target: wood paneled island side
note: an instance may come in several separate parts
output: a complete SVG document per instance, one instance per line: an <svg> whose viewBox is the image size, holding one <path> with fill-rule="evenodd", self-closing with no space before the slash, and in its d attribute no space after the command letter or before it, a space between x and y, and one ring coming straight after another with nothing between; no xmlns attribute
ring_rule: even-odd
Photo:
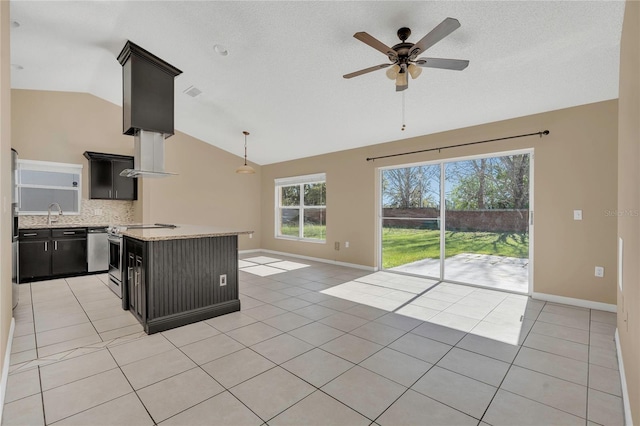
<svg viewBox="0 0 640 426"><path fill-rule="evenodd" d="M172 229L132 229L123 232L123 263L124 269L122 301L123 309L129 310L139 319L147 335L240 310L238 283L238 235L252 232L213 227L186 225L178 225Z"/></svg>

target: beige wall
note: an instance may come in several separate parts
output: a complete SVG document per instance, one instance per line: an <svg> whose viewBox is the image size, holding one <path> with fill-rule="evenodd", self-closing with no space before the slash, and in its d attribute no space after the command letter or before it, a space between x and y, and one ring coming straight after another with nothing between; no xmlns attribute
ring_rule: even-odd
<svg viewBox="0 0 640 426"><path fill-rule="evenodd" d="M261 208L260 187L261 171L259 166L252 164L257 173L252 175L236 174L235 169L243 163L243 159L219 149L181 132L167 139L165 147L165 170L179 175L161 179L142 179L141 192L142 221L146 223L181 223L222 226L245 230L252 230L256 232L250 239L248 235L239 235L239 248L243 250L260 248L260 220ZM242 147L242 133L238 132L238 147Z"/></svg>
<svg viewBox="0 0 640 426"><path fill-rule="evenodd" d="M8 343L8 337L12 315L12 290L11 279L12 257L10 239L12 233L10 221L11 195L11 99L10 80L10 35L9 2L2 0L0 4L0 197L1 201L0 212L0 333L0 373L4 367L6 347Z"/></svg>
<svg viewBox="0 0 640 426"><path fill-rule="evenodd" d="M135 220L147 222L180 223L227 226L257 231L252 240L247 236L240 236L240 249L251 249L260 247L260 167L254 165L257 171L256 175L239 175L234 173L236 167L242 163L242 159L180 132L167 139L165 157L167 171L176 172L179 176L157 179L139 178L139 200L134 202ZM89 94L79 93L24 90L13 90L12 100L13 114L13 146L19 153L21 158L59 162L83 164L83 199L88 197L88 162L83 156L84 150L129 155L133 155L133 137L122 135L122 111L120 107ZM241 148L242 136L239 131L238 142ZM113 203L128 203L123 201Z"/></svg>
<svg viewBox="0 0 640 426"><path fill-rule="evenodd" d="M640 178L640 2L627 0L626 4L621 45L619 104L618 189L618 209L622 214L618 220L618 236L624 240L623 271L623 292L618 291L618 329L626 377L632 416L636 423L640 422L640 266L638 262L640 255L640 196L639 186Z"/></svg>
<svg viewBox="0 0 640 426"><path fill-rule="evenodd" d="M617 100L603 102L436 134L275 164L262 167L262 248L369 266L377 266L376 219L376 168L386 166L529 148L535 148L535 169L534 291L538 292L611 304L616 304L616 218L605 213L617 209L616 185L617 141ZM274 178L327 172L327 244L305 243L274 238ZM549 129L551 134L543 138L532 137L394 158L367 163L366 158L370 157L539 131ZM350 248L334 251L334 241L350 241ZM605 266L605 278L594 278L595 265ZM573 209L582 209L584 221L573 221Z"/></svg>
<svg viewBox="0 0 640 426"><path fill-rule="evenodd" d="M13 128L12 145L18 152L21 159L83 164L82 189L82 199L88 198L88 160L82 155L86 151L91 151L127 155L133 155L133 142L131 137L122 135L122 113L120 107L85 93L21 90L12 91L12 124Z"/></svg>

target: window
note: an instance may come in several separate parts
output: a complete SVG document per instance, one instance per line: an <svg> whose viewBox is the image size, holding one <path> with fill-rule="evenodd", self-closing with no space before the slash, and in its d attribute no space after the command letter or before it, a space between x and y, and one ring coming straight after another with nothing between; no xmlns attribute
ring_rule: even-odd
<svg viewBox="0 0 640 426"><path fill-rule="evenodd" d="M50 203L58 203L65 214L80 214L82 165L29 160L18 160L17 183L19 206L19 214L24 215L46 215Z"/></svg>
<svg viewBox="0 0 640 426"><path fill-rule="evenodd" d="M322 173L313 175L276 179L275 183L276 209L276 238L282 238L318 242L326 242L326 175Z"/></svg>

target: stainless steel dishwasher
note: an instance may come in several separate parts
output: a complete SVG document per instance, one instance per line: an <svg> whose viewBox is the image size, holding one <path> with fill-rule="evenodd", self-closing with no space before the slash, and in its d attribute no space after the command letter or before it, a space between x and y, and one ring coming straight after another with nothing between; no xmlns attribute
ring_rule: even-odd
<svg viewBox="0 0 640 426"><path fill-rule="evenodd" d="M87 262L88 272L108 272L109 254L109 244L107 238L107 228L105 227L87 228Z"/></svg>

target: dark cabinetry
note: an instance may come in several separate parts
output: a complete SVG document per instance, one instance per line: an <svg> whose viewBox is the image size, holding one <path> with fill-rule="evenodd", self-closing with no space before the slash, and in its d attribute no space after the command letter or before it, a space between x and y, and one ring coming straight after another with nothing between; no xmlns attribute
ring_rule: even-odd
<svg viewBox="0 0 640 426"><path fill-rule="evenodd" d="M65 275L82 273L87 272L87 238L86 229L77 229L52 230L52 239L53 249L51 253L51 275Z"/></svg>
<svg viewBox="0 0 640 426"><path fill-rule="evenodd" d="M57 276L82 274L87 272L87 241L85 228L72 228L68 229L24 230L19 231L19 276L20 282L27 282L32 280Z"/></svg>
<svg viewBox="0 0 640 426"><path fill-rule="evenodd" d="M83 154L89 161L89 199L137 200L137 179L119 176L121 171L134 168L134 157L111 154L91 152L88 151Z"/></svg>
<svg viewBox="0 0 640 426"><path fill-rule="evenodd" d="M183 72L135 44L128 41L118 56L118 60L123 68L123 134L132 135L139 129L170 135L174 135L174 77Z"/></svg>
<svg viewBox="0 0 640 426"><path fill-rule="evenodd" d="M151 334L240 310L238 284L237 235L229 236L144 241L124 236L124 261L126 268L123 279L123 309L128 309L138 318L147 333Z"/></svg>
<svg viewBox="0 0 640 426"><path fill-rule="evenodd" d="M131 239L127 239L125 246L125 256L128 304L130 310L138 319L143 324L146 320L146 289L145 280L146 276L145 269L145 245L141 242Z"/></svg>
<svg viewBox="0 0 640 426"><path fill-rule="evenodd" d="M19 247L18 251L19 267L19 281L22 282L30 280L49 276L51 272L50 234L50 230L19 231Z"/></svg>

